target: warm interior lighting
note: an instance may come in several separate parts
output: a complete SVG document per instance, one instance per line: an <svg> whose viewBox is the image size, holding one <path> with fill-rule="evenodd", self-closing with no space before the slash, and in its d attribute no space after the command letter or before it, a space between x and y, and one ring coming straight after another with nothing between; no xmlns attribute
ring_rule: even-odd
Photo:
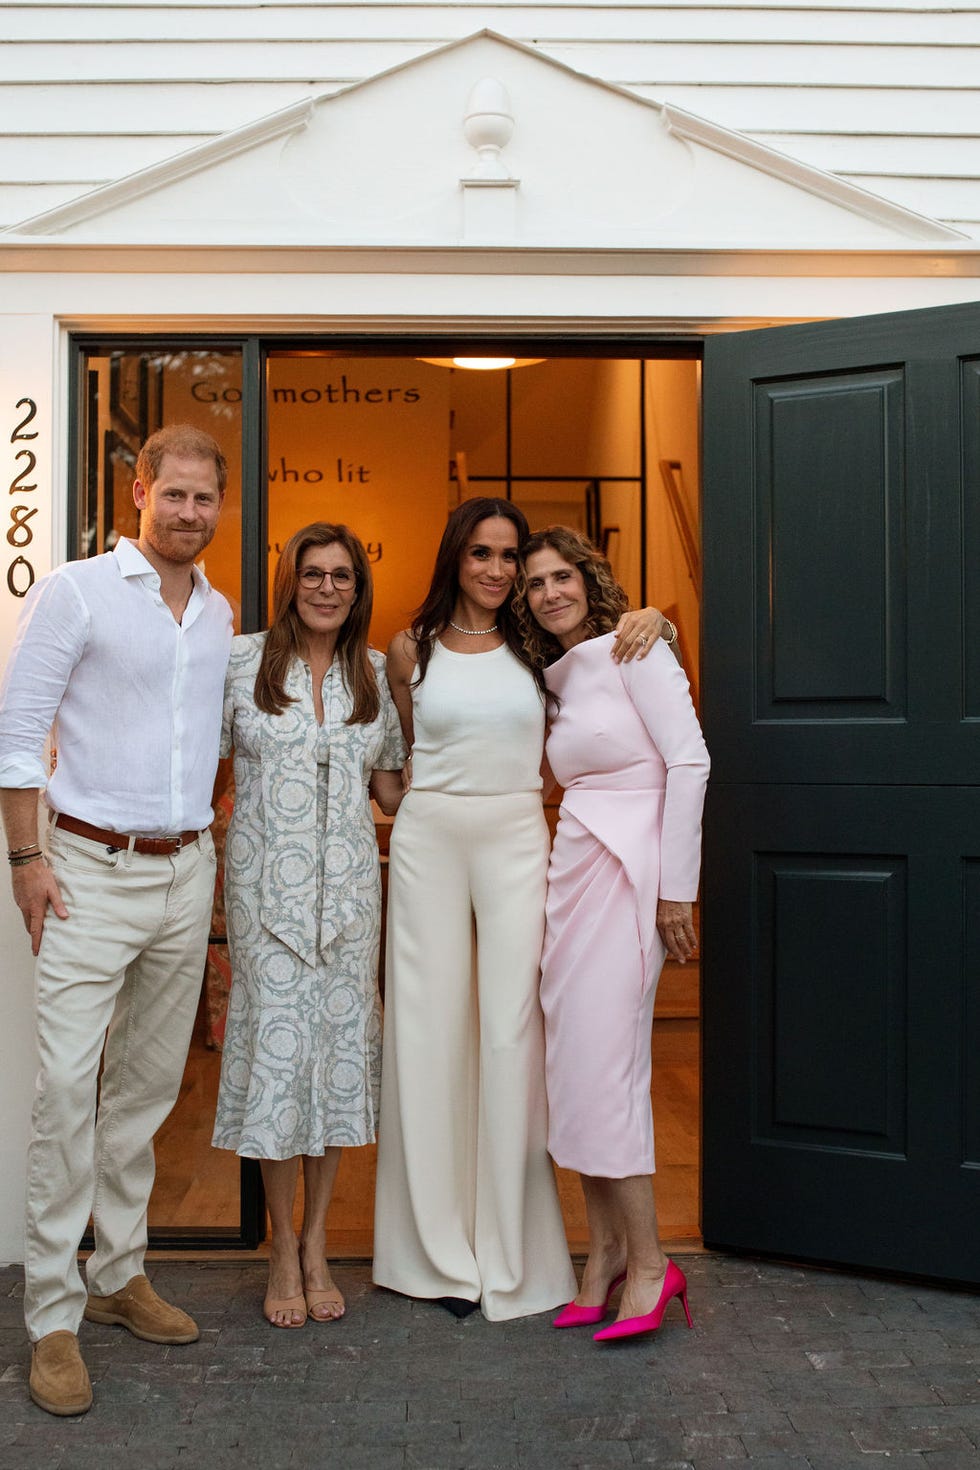
<svg viewBox="0 0 980 1470"><path fill-rule="evenodd" d="M514 366L516 359L512 357L488 358L454 357L453 362L456 367L474 370L491 370L509 368Z"/></svg>
<svg viewBox="0 0 980 1470"><path fill-rule="evenodd" d="M469 370L488 371L522 367L539 363L546 359L518 359L511 357L475 357L427 358L418 359L436 366Z"/></svg>

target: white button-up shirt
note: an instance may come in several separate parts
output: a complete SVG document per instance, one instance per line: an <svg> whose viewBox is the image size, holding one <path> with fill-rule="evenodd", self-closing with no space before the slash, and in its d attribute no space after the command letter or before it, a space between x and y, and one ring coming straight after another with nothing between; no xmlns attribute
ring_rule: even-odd
<svg viewBox="0 0 980 1470"><path fill-rule="evenodd" d="M179 625L162 597L159 576L134 543L121 538L113 552L63 565L36 583L28 594L0 692L0 788L44 788L51 809L117 832L154 836L207 827L212 818L211 799L220 739L223 685L232 633L231 608L196 566L192 569L193 589ZM49 779L45 761L45 741L54 725L57 766Z"/></svg>

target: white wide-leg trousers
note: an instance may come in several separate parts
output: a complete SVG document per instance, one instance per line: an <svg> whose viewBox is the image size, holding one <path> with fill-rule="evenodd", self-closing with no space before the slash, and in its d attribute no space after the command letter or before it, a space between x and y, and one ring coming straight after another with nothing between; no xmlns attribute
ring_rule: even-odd
<svg viewBox="0 0 980 1470"><path fill-rule="evenodd" d="M390 854L386 998L376 1203L374 1281L416 1298L452 1296L480 1302L487 1319L502 1320L544 1311L567 1301L576 1291L547 1143L543 1027L538 995L538 970L543 932L548 835L538 794L460 796L412 790L403 801L393 831Z"/></svg>
<svg viewBox="0 0 980 1470"><path fill-rule="evenodd" d="M109 852L100 844L53 827L49 845L50 857L70 918L62 921L48 911L37 966L37 1029L40 1060L28 1165L25 1267L25 1320L33 1342L58 1329L77 1332L87 1297L77 1263L77 1249L91 1212L97 1248L87 1264L87 1287L98 1295L111 1295L142 1270L147 1236L147 1207L154 1176L153 1136L172 1108L179 1090L203 975L215 874L214 846L209 832L172 857ZM105 1057L96 1123L97 1077L104 1041Z"/></svg>

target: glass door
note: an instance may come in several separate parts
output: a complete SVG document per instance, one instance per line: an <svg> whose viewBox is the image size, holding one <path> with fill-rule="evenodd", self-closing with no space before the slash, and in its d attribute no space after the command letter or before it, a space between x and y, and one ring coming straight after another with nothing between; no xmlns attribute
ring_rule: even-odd
<svg viewBox="0 0 980 1470"><path fill-rule="evenodd" d="M209 579L231 602L237 631L243 628L243 347L235 343L210 344L199 339L191 344L94 343L80 347L79 370L81 385L75 498L70 507L71 555L90 556L112 550L120 536L138 537L139 519L132 492L137 454L146 438L165 423L184 422L207 431L219 442L228 462L229 479L219 527L201 565ZM210 1147L230 975L221 884L219 875L200 1006L178 1102L156 1138L157 1174L149 1209L151 1246L238 1246L255 1244L265 1229L258 1170L241 1171L237 1157ZM220 860L232 804L227 794L217 802L213 829Z"/></svg>
<svg viewBox="0 0 980 1470"><path fill-rule="evenodd" d="M265 626L266 595L279 551L292 532L314 519L347 522L365 543L377 585L371 642L382 649L422 600L447 514L463 497L484 494L517 501L534 527L557 522L578 526L603 546L634 605L653 600L679 625L692 686L697 693L699 590L697 499L699 363L692 358L643 358L633 349L537 343L540 356L508 369L480 370L424 354L449 350L444 343L221 340L78 340L79 387L70 555L95 555L139 530L131 491L136 454L144 437L165 422L190 422L214 434L229 459L230 481L219 533L207 551L205 571L234 606L237 631ZM150 1212L152 1244L201 1248L256 1244L265 1234L264 1210L257 1166L209 1146L230 977L219 879L202 1000L180 1099L157 1139L158 1171ZM697 967L691 965L661 980L654 1043L660 1206L665 1237L698 1235L699 993ZM375 1149L345 1151L334 1194L327 1251L334 1256L370 1255ZM570 1243L581 1245L586 1227L576 1178L560 1178ZM215 834L220 849L234 801L229 789L217 804ZM384 860L390 824L376 812L378 840Z"/></svg>

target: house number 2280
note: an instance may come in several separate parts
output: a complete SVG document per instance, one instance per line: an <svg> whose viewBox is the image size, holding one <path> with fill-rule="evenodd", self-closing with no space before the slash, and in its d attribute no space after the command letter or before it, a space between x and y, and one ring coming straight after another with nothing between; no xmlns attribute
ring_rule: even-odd
<svg viewBox="0 0 980 1470"><path fill-rule="evenodd" d="M24 597L35 581L35 572L32 562L22 552L33 542L33 531L30 522L39 507L25 503L10 505L6 541L20 553L12 559L7 568L6 579L9 592L16 597ZM14 450L13 461L15 472L9 483L9 495L23 496L37 492L37 483L31 479L37 464L35 450L25 447ZM22 414L10 435L10 443L15 446L23 441L32 441L38 438L38 431L27 429L37 415L37 406L34 400L24 397L17 401L14 412Z"/></svg>

